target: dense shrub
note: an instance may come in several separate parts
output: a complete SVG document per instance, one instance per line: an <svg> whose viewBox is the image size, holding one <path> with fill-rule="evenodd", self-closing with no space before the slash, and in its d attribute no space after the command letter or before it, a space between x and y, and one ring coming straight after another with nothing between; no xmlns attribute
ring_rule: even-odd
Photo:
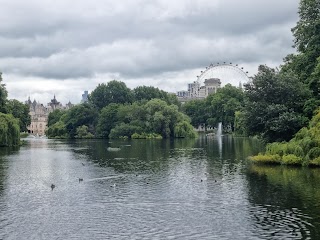
<svg viewBox="0 0 320 240"><path fill-rule="evenodd" d="M257 154L259 155L249 157L249 159L253 162L258 163L271 164L278 163L276 164L280 163L281 159L281 157L277 154L271 155L267 154L263 155L264 154Z"/></svg>
<svg viewBox="0 0 320 240"><path fill-rule="evenodd" d="M278 142L267 144L265 155L261 154L257 156L250 158L257 162L269 162L265 159L270 159L270 156L279 155L280 159L279 163L283 164L304 165L313 165L320 166L320 112L318 112L312 119L309 124L309 128L305 127L299 130L295 137L288 142L276 143Z"/></svg>

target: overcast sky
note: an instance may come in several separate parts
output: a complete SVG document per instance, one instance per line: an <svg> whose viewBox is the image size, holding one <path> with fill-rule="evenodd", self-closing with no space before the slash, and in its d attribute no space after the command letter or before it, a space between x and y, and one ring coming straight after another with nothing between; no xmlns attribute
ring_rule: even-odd
<svg viewBox="0 0 320 240"><path fill-rule="evenodd" d="M294 52L291 29L297 22L298 0L135 0L79 0L75 1L67 0L0 0L0 70L3 74L3 80L9 93L9 98L24 101L29 97L45 104L55 95L64 104L68 102L79 103L84 90L92 91L100 83L105 83L114 79L122 81L130 88L143 85L152 86L171 92L187 89L187 84L196 80L196 76L211 63L224 62L237 63L252 75L256 73L258 65L265 64L274 67L279 65L287 54Z"/></svg>

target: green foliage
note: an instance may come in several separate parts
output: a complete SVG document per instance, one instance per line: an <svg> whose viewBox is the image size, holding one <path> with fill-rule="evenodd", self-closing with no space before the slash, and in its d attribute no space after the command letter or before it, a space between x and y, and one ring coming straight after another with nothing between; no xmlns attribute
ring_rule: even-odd
<svg viewBox="0 0 320 240"><path fill-rule="evenodd" d="M29 114L29 106L26 104L20 102L20 101L14 99L12 100L8 100L6 106L6 112L13 115L13 116L19 120L20 131L23 132L27 131L27 126L30 125L31 121L31 118Z"/></svg>
<svg viewBox="0 0 320 240"><path fill-rule="evenodd" d="M109 138L131 138L132 135L136 133L138 134L142 133L143 129L141 127L128 124L122 123L121 124L116 126L112 129L110 133Z"/></svg>
<svg viewBox="0 0 320 240"><path fill-rule="evenodd" d="M230 126L232 130L234 130L235 114L236 111L240 111L242 109L244 102L244 94L242 90L229 84L228 84L218 90L216 94L212 94L212 98L209 104L208 108L211 115L215 117L215 122L211 123L212 126L216 126L221 121L223 126Z"/></svg>
<svg viewBox="0 0 320 240"><path fill-rule="evenodd" d="M275 155L279 155L281 159L280 162L282 164L314 165L318 165L320 162L320 112L318 112L312 119L309 124L309 127L305 127L299 130L299 132L288 142L284 142L280 143L276 142L267 144L266 149L265 156Z"/></svg>
<svg viewBox="0 0 320 240"><path fill-rule="evenodd" d="M83 103L85 104L79 104L64 112L54 111L50 118L51 122L46 134L50 138L78 138L81 136L91 136L95 131L95 127L98 116L98 111L89 104ZM83 132L79 135L77 131L79 127L82 131L84 127L85 125L88 132L87 134L83 134Z"/></svg>
<svg viewBox="0 0 320 240"><path fill-rule="evenodd" d="M99 129L100 136L105 137L107 132L110 131L109 138L116 138L122 137L130 138L159 138L160 135L162 138L177 137L195 137L196 135L187 116L178 111L178 106L174 105L168 105L165 101L158 99L153 99L145 103L137 103L121 105L110 105L104 109L100 115L97 129ZM103 129L105 129L104 135L101 134Z"/></svg>
<svg viewBox="0 0 320 240"><path fill-rule="evenodd" d="M185 121L180 121L182 122L177 123L174 129L174 134L176 138L195 138L197 136L195 132L194 130L193 132L193 128L192 126L189 122Z"/></svg>
<svg viewBox="0 0 320 240"><path fill-rule="evenodd" d="M96 124L96 120L98 119L98 112L90 105L85 103L83 104L77 105L68 110L65 117L64 123L68 133L69 138L75 138L77 128L83 125L86 125L89 129L90 132L94 132L94 128Z"/></svg>
<svg viewBox="0 0 320 240"><path fill-rule="evenodd" d="M144 132L140 134L136 133L132 134L131 137L133 139L162 139L162 136L160 134L152 133L146 133Z"/></svg>
<svg viewBox="0 0 320 240"><path fill-rule="evenodd" d="M295 47L297 48L298 54L291 54L286 57L284 66L282 67L282 71L293 71L299 78L303 82L307 84L312 91L315 99L320 99L319 91L320 85L319 71L318 73L317 64L319 67L319 60L317 60L320 56L320 4L319 0L301 0L299 8L299 16L300 18L296 26L292 30L294 37Z"/></svg>
<svg viewBox="0 0 320 240"><path fill-rule="evenodd" d="M6 109L5 107L7 99L7 96L8 94L4 84L1 83L2 81L2 73L0 72L0 113L6 113Z"/></svg>
<svg viewBox="0 0 320 240"><path fill-rule="evenodd" d="M187 102L182 106L182 110L191 118L191 122L192 126L197 127L202 124L206 124L207 120L210 116L208 113L207 108L207 104L205 100L192 100Z"/></svg>
<svg viewBox="0 0 320 240"><path fill-rule="evenodd" d="M289 140L302 127L306 125L307 119L304 115L303 110L306 100L311 96L309 91L306 86L302 83L292 74L279 72L266 66L260 66L257 76L256 74L252 81L245 85L246 105L244 112L245 116L245 122L246 130L249 135L256 135L261 136L266 142Z"/></svg>
<svg viewBox="0 0 320 240"><path fill-rule="evenodd" d="M75 138L85 139L92 138L95 136L93 134L88 131L88 127L85 125L81 125L83 126L79 126L76 131L77 135L76 134Z"/></svg>
<svg viewBox="0 0 320 240"><path fill-rule="evenodd" d="M304 160L300 157L296 156L293 154L287 154L289 155L285 155L282 157L281 164L290 165L302 165L303 161Z"/></svg>
<svg viewBox="0 0 320 240"><path fill-rule="evenodd" d="M310 160L309 165L311 166L315 166L319 167L320 165L320 157L318 157L312 160Z"/></svg>
<svg viewBox="0 0 320 240"><path fill-rule="evenodd" d="M66 127L63 121L59 121L55 123L48 128L46 134L48 137L49 138L59 138L63 139L68 138L68 135Z"/></svg>
<svg viewBox="0 0 320 240"><path fill-rule="evenodd" d="M281 157L277 154L272 155L268 154L257 154L259 155L249 157L249 161L250 160L255 163L270 164L276 164L280 163L281 159Z"/></svg>
<svg viewBox="0 0 320 240"><path fill-rule="evenodd" d="M204 100L194 100L187 102L182 106L182 110L191 118L191 123L194 127L198 127L199 125L212 126L217 126L219 122L222 122L223 126L229 126L234 131L235 117L235 112L239 111L243 108L244 102L244 94L242 90L229 84L227 85L217 91L217 92L210 95Z"/></svg>
<svg viewBox="0 0 320 240"><path fill-rule="evenodd" d="M47 126L49 127L58 122L65 113L65 111L60 109L55 109L54 111L49 113L48 118L48 122Z"/></svg>
<svg viewBox="0 0 320 240"><path fill-rule="evenodd" d="M235 111L234 129L234 133L238 136L244 136L246 135L245 120L245 116L243 112L244 111Z"/></svg>
<svg viewBox="0 0 320 240"><path fill-rule="evenodd" d="M311 160L315 159L319 157L320 157L320 147L314 147L312 148L311 148L307 154L307 157Z"/></svg>
<svg viewBox="0 0 320 240"><path fill-rule="evenodd" d="M20 132L19 121L10 114L6 114L0 113L0 146L16 146L20 144Z"/></svg>
<svg viewBox="0 0 320 240"><path fill-rule="evenodd" d="M119 109L121 105L113 103L110 104L102 109L99 115L96 133L96 135L103 138L107 138L109 135L112 128L116 126L117 120L117 114Z"/></svg>
<svg viewBox="0 0 320 240"><path fill-rule="evenodd" d="M177 98L176 95L168 93L164 91L154 87L150 86L139 86L133 89L133 93L135 101L139 101L146 100L148 101L155 98L163 100L168 104L170 105L173 104L180 106L180 103L179 103Z"/></svg>
<svg viewBox="0 0 320 240"><path fill-rule="evenodd" d="M127 87L125 83L118 81L115 80L108 82L108 84L99 84L89 96L89 102L99 109L100 110L111 103L119 103L117 104L132 103L133 101L133 94L129 88Z"/></svg>

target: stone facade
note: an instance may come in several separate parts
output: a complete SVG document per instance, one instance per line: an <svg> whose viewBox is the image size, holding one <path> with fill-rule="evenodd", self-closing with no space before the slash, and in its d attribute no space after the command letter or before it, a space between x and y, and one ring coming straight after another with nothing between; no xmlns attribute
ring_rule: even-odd
<svg viewBox="0 0 320 240"><path fill-rule="evenodd" d="M29 96L29 98L26 102L29 106L29 114L31 117L31 123L28 127L27 125L28 133L29 133L36 136L44 136L47 128L48 118L49 113L54 111L56 109L65 109L65 110L70 108L74 105L69 101L69 103L64 106L59 102L57 100L55 96L54 97L46 106L45 106L35 100L32 102Z"/></svg>

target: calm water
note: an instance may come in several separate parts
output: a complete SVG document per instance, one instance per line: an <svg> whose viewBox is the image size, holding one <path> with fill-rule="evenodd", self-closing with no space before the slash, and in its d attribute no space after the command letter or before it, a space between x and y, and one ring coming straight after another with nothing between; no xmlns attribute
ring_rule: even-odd
<svg viewBox="0 0 320 240"><path fill-rule="evenodd" d="M254 166L247 163L246 157L257 153L263 146L254 140L245 138L234 138L225 136L221 138L212 138L201 137L195 140L161 140L107 141L94 140L82 141L64 141L40 139L28 139L26 145L16 149L0 148L0 239L320 239L320 169L287 168L280 166ZM52 191L51 187L52 182L56 186Z"/></svg>

